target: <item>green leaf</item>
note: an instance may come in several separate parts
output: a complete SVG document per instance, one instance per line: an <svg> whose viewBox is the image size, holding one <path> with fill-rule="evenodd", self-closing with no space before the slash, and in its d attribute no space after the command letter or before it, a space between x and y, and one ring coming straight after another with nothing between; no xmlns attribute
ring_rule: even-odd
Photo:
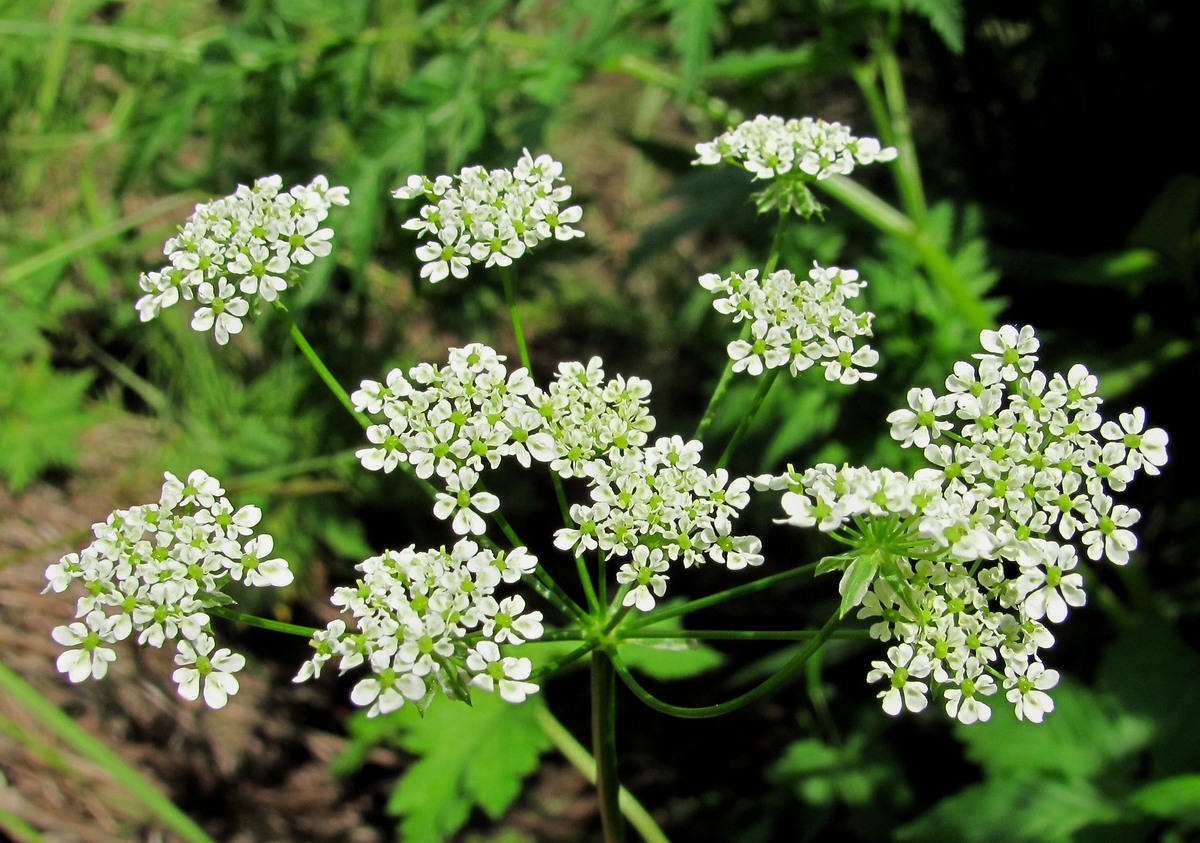
<svg viewBox="0 0 1200 843"><path fill-rule="evenodd" d="M1086 782L1069 783L1020 775L1012 775L973 785L938 803L933 809L916 820L896 830L894 839L902 842L954 841L960 843L1070 843L1076 839L1075 833L1086 826L1119 820L1120 814L1110 798Z"/></svg>
<svg viewBox="0 0 1200 843"><path fill-rule="evenodd" d="M1002 701L997 701L998 713L988 722L957 729L958 735L965 745L968 757L983 766L991 778L1003 778L1041 771L1068 780L1086 780L1111 771L1116 762L1129 758L1146 746L1153 732L1146 722L1126 712L1109 696L1095 693L1064 679L1050 692L1057 705L1042 724L1017 721Z"/></svg>
<svg viewBox="0 0 1200 843"><path fill-rule="evenodd" d="M1200 774L1186 774L1154 782L1141 788L1130 795L1128 802L1141 810L1158 818L1179 821L1191 826L1200 826Z"/></svg>
<svg viewBox="0 0 1200 843"><path fill-rule="evenodd" d="M549 748L549 740L536 720L537 700L515 705L504 702L496 694L476 694L472 707L440 701L429 708L423 719L410 707L398 711L396 743L419 758L398 781L388 802L388 811L403 816L400 828L402 839L411 843L442 843L462 827L474 807L482 808L493 820L499 818L519 795L523 778L536 768L541 754Z"/></svg>
<svg viewBox="0 0 1200 843"><path fill-rule="evenodd" d="M65 373L54 370L44 358L36 359L11 366L0 366L0 474L7 478L13 489L19 491L45 469L52 466L70 466L74 464L79 437L94 418L84 404L85 395L94 377L88 372Z"/></svg>
<svg viewBox="0 0 1200 843"><path fill-rule="evenodd" d="M668 0L667 5L671 12L670 29L674 38L674 45L682 60L680 76L680 96L686 96L691 90L693 85L711 56L713 36L721 19L720 7L724 4L724 0Z"/></svg>
<svg viewBox="0 0 1200 843"><path fill-rule="evenodd" d="M866 555L859 555L849 564L839 584L839 591L842 596L839 612L839 617L844 617L856 606L861 602L868 588L878 572L880 560L878 554L873 553Z"/></svg>
<svg viewBox="0 0 1200 843"><path fill-rule="evenodd" d="M955 54L961 54L964 46L963 11L961 0L902 0L902 5L905 10L925 19L950 51Z"/></svg>

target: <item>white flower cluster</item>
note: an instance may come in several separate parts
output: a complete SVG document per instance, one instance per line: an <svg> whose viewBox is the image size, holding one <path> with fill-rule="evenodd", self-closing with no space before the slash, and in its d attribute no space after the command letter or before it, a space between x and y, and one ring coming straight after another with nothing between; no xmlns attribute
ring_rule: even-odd
<svg viewBox="0 0 1200 843"><path fill-rule="evenodd" d="M892 435L907 447L919 447L932 465L909 477L894 471L820 465L801 474L757 478L761 487L788 488L781 501L789 523L834 532L878 562L878 573L870 584L862 580L860 619L872 619L871 635L882 641L897 641L883 661L874 662L868 680L887 682L880 695L886 712L917 711L927 706L930 680L940 689L949 715L967 723L991 717L986 698L1003 688L1018 717L1038 721L1054 706L1048 693L1059 674L1042 666L1038 653L1055 641L1043 622L1059 623L1086 599L1074 539L1079 538L1088 558L1124 565L1138 542L1131 529L1140 518L1138 511L1114 502L1109 493L1122 491L1139 470L1155 475L1166 461L1167 433L1147 428L1142 408L1105 422L1099 414L1098 380L1081 365L1050 377L1035 367L1038 342L1031 327L1006 326L984 333L976 364L958 362L941 396L928 389L912 389L908 408L891 413ZM839 559L852 567L862 556L853 551Z"/></svg>
<svg viewBox="0 0 1200 843"><path fill-rule="evenodd" d="M711 560L734 570L763 563L758 538L732 535L732 524L749 501L750 479L742 477L731 480L723 468L712 474L699 466L702 443L677 436L661 438L651 447L628 452L612 451L584 467L591 487L591 505L572 505L570 515L577 526L556 531L555 546L578 554L595 549L608 558L628 558L617 572L617 581L630 586L623 603L648 612L665 593L669 562L681 561L685 568Z"/></svg>
<svg viewBox="0 0 1200 843"><path fill-rule="evenodd" d="M723 278L715 273L702 276L698 283L716 296L713 305L718 312L732 316L734 322L750 322L750 337L730 342L727 353L734 362L733 369L757 376L767 369L787 366L794 376L818 363L823 365L826 379L847 384L874 379L876 374L861 371L877 363L880 355L868 345L855 346L860 337L870 337L873 313L858 313L845 305L847 300L858 296L866 284L853 269L823 268L814 263L807 280L800 280L789 270L778 270L761 279L757 269Z"/></svg>
<svg viewBox="0 0 1200 843"><path fill-rule="evenodd" d="M816 181L835 174L848 175L858 163L864 165L879 161L885 162L896 158L897 150L892 147L882 147L877 139L869 137L855 137L846 125L809 117L785 120L781 117L760 115L735 127L711 141L697 144L698 159L695 164L711 165L726 161L742 166L759 179L772 179L792 172Z"/></svg>
<svg viewBox="0 0 1200 843"><path fill-rule="evenodd" d="M637 377L606 379L601 360L562 363L548 390L537 388L524 367L508 373L502 356L486 346L475 344L451 351L445 368L423 363L410 369L407 376L397 368L383 382L365 381L351 397L357 410L385 418L366 430L371 446L356 452L365 468L389 472L406 461L420 478L440 477L446 488L436 496L434 511L460 535L482 535L487 527L483 517L499 508L498 498L478 488L481 474L511 455L526 468L536 459L564 478L586 478L592 488L592 504L571 506L570 513L577 526L557 531L556 546L579 553L595 549L609 556L632 557L618 572L618 582L633 584L625 600L647 610L665 590L667 562L681 558L686 567L709 558L734 569L761 563L758 539L731 535L731 522L748 501L748 479L731 479L723 469L712 475L698 466L701 444L667 437L646 448L655 421L646 408L652 385Z"/></svg>
<svg viewBox="0 0 1200 843"><path fill-rule="evenodd" d="M116 653L109 645L137 634L137 643L160 647L167 641L177 642L175 679L182 697L193 701L201 695L210 708L221 708L239 686L234 674L244 666L244 657L225 648L217 649L206 609L229 601L220 591L232 580L250 587L284 587L294 579L285 560L272 557L273 541L269 534L253 535L262 513L253 504L234 510L217 479L195 469L184 482L167 472L159 502L113 512L105 522L93 525L95 541L79 553L71 553L46 569L47 591L62 592L75 580L87 590L77 603L76 622L53 629L53 639L68 649L57 659L57 667L72 682L103 678Z"/></svg>
<svg viewBox="0 0 1200 843"><path fill-rule="evenodd" d="M234 194L198 206L177 235L166 242L163 250L171 265L141 275L138 286L145 293L135 305L143 322L181 300L198 302L191 324L196 331L213 330L217 342L223 345L243 328L243 319L262 302L274 302L296 277L297 269L331 253L332 229L320 227L333 205L348 205L347 187L331 187L324 176L317 176L307 185L298 185L283 193L281 177L275 175L257 179L252 186L239 185Z"/></svg>
<svg viewBox="0 0 1200 843"><path fill-rule="evenodd" d="M303 664L294 681L302 682L319 675L324 664L336 655L342 672L365 664L371 674L354 685L350 698L372 717L399 709L407 700L425 706L438 689L458 698L466 698L468 684L498 693L508 702L519 703L539 688L528 680L533 669L529 659L501 655L499 645L539 639L543 632L541 611L526 612L523 598L516 595L497 601L494 591L502 583L515 583L536 568L537 560L522 547L499 556L463 538L450 549L389 551L360 563L361 577L355 587L338 587L331 601L354 618L357 631L350 631L340 617L313 636L314 656Z"/></svg>
<svg viewBox="0 0 1200 843"><path fill-rule="evenodd" d="M449 276L466 278L470 264L507 266L546 239L568 240L584 234L572 226L583 217L580 206L561 207L571 198L572 188L562 183L562 165L548 155L532 156L527 149L513 169L487 170L480 166L464 167L455 178L444 175L432 179L418 174L408 177L406 185L392 192L399 199L424 198L428 203L403 227L434 238L417 249L417 257L424 263L419 275L435 283Z"/></svg>

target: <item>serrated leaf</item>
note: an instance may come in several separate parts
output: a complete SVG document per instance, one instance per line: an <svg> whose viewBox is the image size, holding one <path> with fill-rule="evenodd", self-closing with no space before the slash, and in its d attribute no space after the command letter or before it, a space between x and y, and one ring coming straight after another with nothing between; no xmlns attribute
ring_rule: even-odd
<svg viewBox="0 0 1200 843"><path fill-rule="evenodd" d="M1068 843L1076 839L1075 833L1086 826L1119 820L1120 814L1110 798L1088 783L1068 783L1021 776L1007 776L971 786L938 803L932 810L895 832L894 839L898 841L955 841L959 843Z"/></svg>
<svg viewBox="0 0 1200 843"><path fill-rule="evenodd" d="M522 779L536 768L540 755L549 748L550 742L538 723L536 713L537 700L514 706L491 694L477 693L472 707L440 700L421 717L406 708L400 712L396 742L407 751L421 757L398 781L388 802L388 811L403 816L400 826L402 839L411 843L441 843L461 828L476 805L493 818L499 818L520 793Z"/></svg>
<svg viewBox="0 0 1200 843"><path fill-rule="evenodd" d="M1083 780L1095 777L1145 747L1152 735L1151 725L1124 710L1110 697L1098 694L1064 679L1051 692L1056 708L1041 725L1019 721L1002 710L988 722L958 729L958 737L965 743L967 756L985 768L990 777L1001 778L1043 771L1067 780Z"/></svg>
<svg viewBox="0 0 1200 843"><path fill-rule="evenodd" d="M0 475L6 477L14 490L19 491L49 466L69 466L74 464L78 439L93 418L84 403L85 394L93 379L88 372L65 373L55 370L42 357L8 368L0 380Z"/></svg>

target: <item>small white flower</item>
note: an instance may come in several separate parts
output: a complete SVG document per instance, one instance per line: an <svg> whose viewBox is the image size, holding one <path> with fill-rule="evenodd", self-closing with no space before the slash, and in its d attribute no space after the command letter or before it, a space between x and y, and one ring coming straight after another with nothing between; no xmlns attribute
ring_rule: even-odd
<svg viewBox="0 0 1200 843"><path fill-rule="evenodd" d="M183 640L179 642L175 663L180 666L171 676L178 685L180 696L194 702L203 692L204 704L213 709L220 709L226 704L228 697L237 693L240 684L233 674L245 667L245 658L226 648L215 650L215 641L210 635L201 635L194 641Z"/></svg>
<svg viewBox="0 0 1200 843"><path fill-rule="evenodd" d="M1036 723L1041 723L1045 715L1054 710L1054 700L1045 692L1058 684L1059 676L1058 671L1047 669L1040 661L1026 664L1022 662L1009 662L1006 667L1004 686L1006 690L1006 699L1014 705L1016 715L1019 720L1027 719Z"/></svg>
<svg viewBox="0 0 1200 843"><path fill-rule="evenodd" d="M467 668L475 674L470 683L489 691L498 691L502 699L511 703L522 703L529 695L537 692L539 688L536 684L526 681L532 673L532 663L526 658L502 657L498 646L490 640L478 641L467 657Z"/></svg>

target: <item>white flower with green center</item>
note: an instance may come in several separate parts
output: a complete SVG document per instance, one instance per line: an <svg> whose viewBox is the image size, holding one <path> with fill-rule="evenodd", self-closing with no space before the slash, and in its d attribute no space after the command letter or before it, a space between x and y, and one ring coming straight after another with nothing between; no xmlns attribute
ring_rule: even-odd
<svg viewBox="0 0 1200 843"><path fill-rule="evenodd" d="M60 654L56 662L56 667L59 672L67 674L68 681L78 683L90 678L98 680L106 676L108 665L116 659L115 651L104 645L115 643L117 639L114 633L114 620L107 618L102 611L93 611L86 616L84 622L75 622L68 625L55 627L51 637L60 645L79 649L69 649Z"/></svg>
<svg viewBox="0 0 1200 843"><path fill-rule="evenodd" d="M965 725L970 725L976 722L987 722L991 716L991 707L981 698L995 694L998 690L994 679L988 674L983 672L976 659L968 659L965 677L955 686L946 689L943 693L946 703L946 711L949 716L958 720Z"/></svg>
<svg viewBox="0 0 1200 843"><path fill-rule="evenodd" d="M632 560L621 566L616 575L617 582L623 585L627 584L631 586L623 600L623 606L635 606L639 611L648 612L656 605L655 597L662 597L666 590L668 563L661 549L638 546L632 552Z"/></svg>
<svg viewBox="0 0 1200 843"><path fill-rule="evenodd" d="M434 506L434 514L441 520L452 518L452 528L457 535L483 535L486 530L486 524L480 513L489 514L499 509L499 499L491 493L474 490L479 478L478 473L470 468L462 468L446 477L446 493L437 493Z"/></svg>
<svg viewBox="0 0 1200 843"><path fill-rule="evenodd" d="M502 699L511 703L520 703L540 689L537 685L527 681L532 672L532 664L528 658L503 657L499 648L492 640L482 640L469 652L466 662L468 669L474 673L471 684L490 692L498 692Z"/></svg>
<svg viewBox="0 0 1200 843"><path fill-rule="evenodd" d="M1019 720L1028 720L1035 723L1041 723L1046 714L1054 710L1054 700L1045 692L1056 686L1059 680L1059 673L1052 669L1048 669L1039 661L1027 663L1016 661L1009 661L1006 665L1004 685L1007 700L1014 705L1016 715Z"/></svg>
<svg viewBox="0 0 1200 843"><path fill-rule="evenodd" d="M240 333L243 327L242 318L246 316L249 310L249 303L239 296L231 283L223 277L218 279L216 289L209 281L202 282L197 289L196 298L201 305L194 313L191 326L194 330L201 331L213 330L217 344L224 345L228 343L230 335Z"/></svg>
<svg viewBox="0 0 1200 843"><path fill-rule="evenodd" d="M179 666L171 676L178 685L180 696L191 701L197 700L202 693L205 704L211 709L219 709L225 706L229 696L236 694L240 686L234 674L245 666L245 658L226 648L216 649L215 639L203 633L194 641L180 640L174 662Z"/></svg>
<svg viewBox="0 0 1200 843"><path fill-rule="evenodd" d="M867 675L867 682L887 681L887 687L877 695L882 701L882 709L890 715L897 715L905 708L914 713L924 710L928 704L928 684L919 680L927 676L932 668L927 656L915 652L911 645L904 643L888 649L888 661L872 661L873 668Z"/></svg>

